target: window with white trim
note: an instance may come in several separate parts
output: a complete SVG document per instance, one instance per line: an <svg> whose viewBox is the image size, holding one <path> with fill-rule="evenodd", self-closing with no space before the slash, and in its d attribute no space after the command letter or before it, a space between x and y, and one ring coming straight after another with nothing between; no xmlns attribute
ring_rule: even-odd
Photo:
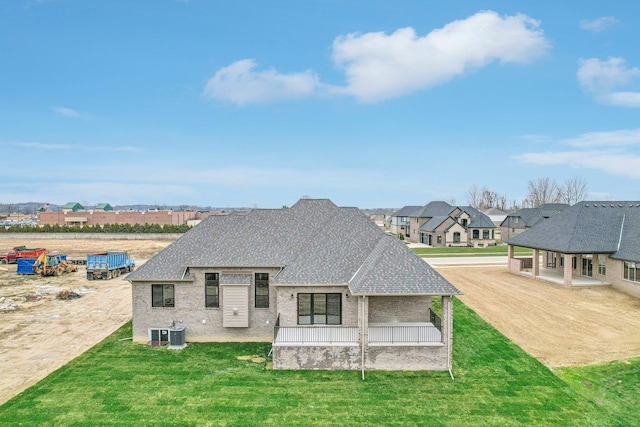
<svg viewBox="0 0 640 427"><path fill-rule="evenodd" d="M598 254L597 256L598 270L598 274L601 275L606 275L606 255L602 254Z"/></svg>
<svg viewBox="0 0 640 427"><path fill-rule="evenodd" d="M640 282L640 263L630 262L624 261L623 274L624 279L637 282Z"/></svg>

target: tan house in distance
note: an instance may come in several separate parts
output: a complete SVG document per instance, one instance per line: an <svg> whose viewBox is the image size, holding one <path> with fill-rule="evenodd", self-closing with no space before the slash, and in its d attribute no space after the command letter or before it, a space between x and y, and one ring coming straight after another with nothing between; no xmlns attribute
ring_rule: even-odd
<svg viewBox="0 0 640 427"><path fill-rule="evenodd" d="M450 370L452 365L453 325L453 298L459 291L397 238L386 233L358 209L338 207L328 200L302 199L288 209L255 209L243 214L233 213L224 217L214 216L207 218L128 276L132 286L133 316L133 341L138 343L183 345L179 337L172 343L172 333L183 336L185 341L271 341L274 369L341 369ZM442 311L436 312L431 304L436 298Z"/></svg>
<svg viewBox="0 0 640 427"><path fill-rule="evenodd" d="M443 201L433 201L422 207L407 206L393 214L391 231L404 236L407 241L415 243L421 243L434 247L453 247L457 246L464 247L468 246L481 247L495 244L495 226L488 216L469 206L453 206Z"/></svg>

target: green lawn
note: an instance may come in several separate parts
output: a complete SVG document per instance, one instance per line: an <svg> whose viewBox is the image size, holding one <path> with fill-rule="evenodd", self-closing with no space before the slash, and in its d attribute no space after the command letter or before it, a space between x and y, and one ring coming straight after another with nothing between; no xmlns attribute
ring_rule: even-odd
<svg viewBox="0 0 640 427"><path fill-rule="evenodd" d="M626 361L618 361L607 364L557 369L556 374L570 385L570 386L608 412L618 414L622 424L632 426L640 425L640 357Z"/></svg>
<svg viewBox="0 0 640 427"><path fill-rule="evenodd" d="M487 248L459 247L429 248L412 248L415 253L423 257L435 257L458 256L506 256L508 253L508 246L490 246ZM528 256L532 255L532 250L528 248L514 247L514 254L518 256Z"/></svg>
<svg viewBox="0 0 640 427"><path fill-rule="evenodd" d="M174 351L135 344L125 339L131 336L131 324L127 324L103 342L0 407L0 425L16 424L33 425L225 425L240 426L263 425L333 425L538 426L633 425L637 408L632 403L618 404L612 400L630 402L638 396L638 363L630 365L636 370L617 377L631 376L614 388L603 388L597 399L577 391L494 329L456 299L454 381L447 372L367 372L365 381L360 380L360 371L275 371L265 369L265 364L237 360L237 356L257 354L267 356L269 343L191 343L184 350Z"/></svg>

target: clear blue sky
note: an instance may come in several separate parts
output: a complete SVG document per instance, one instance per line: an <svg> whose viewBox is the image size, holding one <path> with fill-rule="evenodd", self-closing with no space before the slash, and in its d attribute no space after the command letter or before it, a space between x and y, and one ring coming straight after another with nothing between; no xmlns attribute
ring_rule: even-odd
<svg viewBox="0 0 640 427"><path fill-rule="evenodd" d="M332 199L337 205L367 208L418 205L433 200L452 200L464 204L470 186L484 186L515 201L526 197L528 180L549 177L561 183L576 175L587 181L590 199L640 200L640 1L619 0L543 1L407 1L273 0L267 1L145 0L0 0L0 203L36 202L97 204L189 204L228 207L278 207L295 203L302 196Z"/></svg>

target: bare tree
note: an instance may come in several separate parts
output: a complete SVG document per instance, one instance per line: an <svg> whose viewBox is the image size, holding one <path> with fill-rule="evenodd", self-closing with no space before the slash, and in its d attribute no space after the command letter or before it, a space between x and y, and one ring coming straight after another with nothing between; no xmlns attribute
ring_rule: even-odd
<svg viewBox="0 0 640 427"><path fill-rule="evenodd" d="M523 206L532 207L538 207L547 203L559 203L562 199L562 190L559 186L556 181L547 177L545 178L540 178L536 180L530 180L528 183L528 187L529 193L527 197L523 202Z"/></svg>
<svg viewBox="0 0 640 427"><path fill-rule="evenodd" d="M467 201L468 205L474 208L479 208L482 196L482 192L483 190L479 188L474 184L467 192Z"/></svg>
<svg viewBox="0 0 640 427"><path fill-rule="evenodd" d="M470 206L480 210L485 210L489 208L494 207L504 210L506 203L506 196L498 194L497 192L491 190L485 186L480 188L475 185L467 191L467 201Z"/></svg>
<svg viewBox="0 0 640 427"><path fill-rule="evenodd" d="M523 204L521 201L520 203L516 200L515 199L511 201L509 207L505 211L514 212L520 209L523 205Z"/></svg>
<svg viewBox="0 0 640 427"><path fill-rule="evenodd" d="M584 200L587 196L588 191L586 181L582 178L576 176L571 178L566 181L564 185L561 189L561 200L565 203L572 205L580 201Z"/></svg>

